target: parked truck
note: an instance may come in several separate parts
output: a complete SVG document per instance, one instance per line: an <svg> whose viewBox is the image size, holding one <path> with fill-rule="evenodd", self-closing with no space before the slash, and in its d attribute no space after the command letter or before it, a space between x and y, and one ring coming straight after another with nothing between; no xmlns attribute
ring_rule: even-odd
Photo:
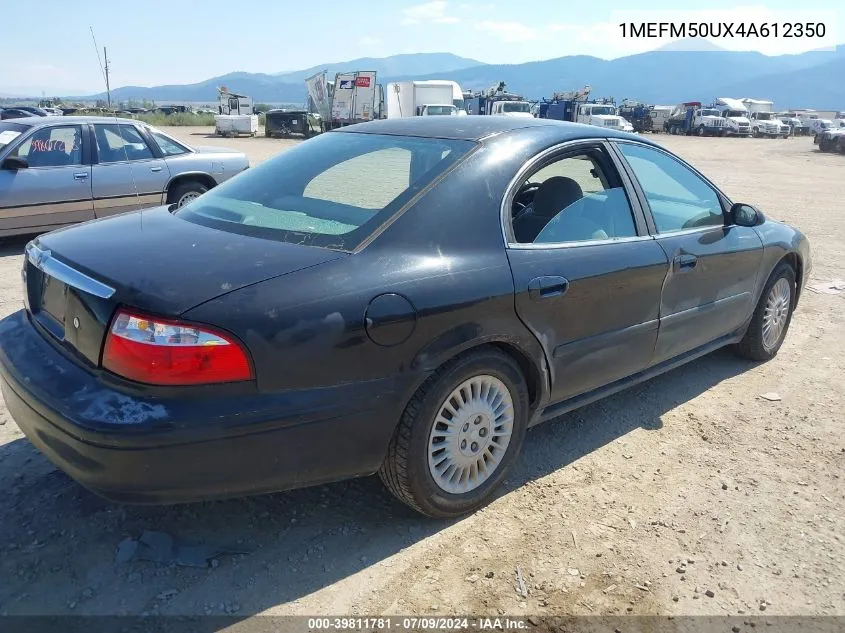
<svg viewBox="0 0 845 633"><path fill-rule="evenodd" d="M323 130L327 130L384 117L384 93L381 85L377 83L377 73L373 71L356 71L337 73L333 81L329 82L326 71L321 71L305 80L308 94L308 111L320 115Z"/></svg>
<svg viewBox="0 0 845 633"><path fill-rule="evenodd" d="M253 99L247 96L231 92L224 85L218 88L218 113L215 117L215 134L222 136L238 136L243 134L256 136L258 128L258 117L254 112Z"/></svg>
<svg viewBox="0 0 845 633"><path fill-rule="evenodd" d="M591 90L588 85L579 90L554 93L551 99L545 99L538 104L538 117L579 123L623 131L634 132L634 126L620 115L612 99L588 100Z"/></svg>
<svg viewBox="0 0 845 633"><path fill-rule="evenodd" d="M685 102L675 106L664 126L666 132L677 135L722 136L726 135L726 119L720 113L718 109L702 107L701 102Z"/></svg>
<svg viewBox="0 0 845 633"><path fill-rule="evenodd" d="M791 133L791 129L789 125L781 121L779 117L773 111L773 102L771 101L747 98L742 98L742 102L748 110L753 136L773 138L779 137L788 138Z"/></svg>
<svg viewBox="0 0 845 633"><path fill-rule="evenodd" d="M397 118L406 118L416 116L453 115L464 114L462 92L456 82L441 80L428 80L424 81L408 81L389 83L386 87L386 115L388 119Z"/></svg>
<svg viewBox="0 0 845 633"><path fill-rule="evenodd" d="M470 98L465 100L467 113L471 115L500 115L516 117L531 117L531 104L520 95L507 92L506 82L500 82L486 91L480 91L472 94Z"/></svg>
<svg viewBox="0 0 845 633"><path fill-rule="evenodd" d="M621 104L619 108L619 114L632 125L634 131L639 133L644 132L650 132L654 131L654 122L651 113L651 108L646 104L635 100L625 99Z"/></svg>
<svg viewBox="0 0 845 633"><path fill-rule="evenodd" d="M810 131L809 125L806 125L801 119L798 112L786 111L778 114L778 118L785 124L789 126L791 131L791 135L796 136L800 136L809 135Z"/></svg>
<svg viewBox="0 0 845 633"><path fill-rule="evenodd" d="M653 132L660 132L665 131L665 124L668 120L673 110L673 106L669 105L653 105L649 107L653 126Z"/></svg>
<svg viewBox="0 0 845 633"><path fill-rule="evenodd" d="M752 132L750 119L748 117L749 113L745 105L741 100L727 97L720 97L715 100L713 107L718 110L725 119L725 134L731 136L751 137Z"/></svg>
<svg viewBox="0 0 845 633"><path fill-rule="evenodd" d="M831 127L823 130L815 136L814 141L819 146L819 150L823 152L837 152L845 154L845 127L837 128Z"/></svg>

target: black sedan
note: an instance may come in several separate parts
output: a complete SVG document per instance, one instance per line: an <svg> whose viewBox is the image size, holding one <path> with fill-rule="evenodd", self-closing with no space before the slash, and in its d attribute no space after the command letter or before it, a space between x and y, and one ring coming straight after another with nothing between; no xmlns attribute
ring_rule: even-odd
<svg viewBox="0 0 845 633"><path fill-rule="evenodd" d="M18 108L6 108L4 109L0 109L0 120L7 120L12 119L32 117L36 115L26 110Z"/></svg>
<svg viewBox="0 0 845 633"><path fill-rule="evenodd" d="M751 205L734 203L695 169L649 140L605 129L536 119L480 116L378 121L344 128L307 141L176 209L172 206L117 216L40 236L27 246L24 268L26 308L0 322L0 380L7 407L28 438L65 472L101 495L126 502L163 503L262 493L377 473L400 500L428 516L452 517L475 509L490 499L520 452L528 427L645 380L729 344L748 359L771 360L781 347L811 263L808 241L798 230L768 219Z"/></svg>

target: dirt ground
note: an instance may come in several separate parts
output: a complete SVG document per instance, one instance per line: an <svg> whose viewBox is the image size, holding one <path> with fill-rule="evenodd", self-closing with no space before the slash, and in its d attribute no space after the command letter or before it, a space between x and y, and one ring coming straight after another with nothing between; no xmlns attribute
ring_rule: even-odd
<svg viewBox="0 0 845 633"><path fill-rule="evenodd" d="M506 489L487 509L461 520L446 523L420 518L393 500L373 478L249 499L170 507L132 507L106 502L83 489L53 467L26 440L1 404L0 416L0 614L433 614L791 614L845 614L845 293L830 295L806 291L779 356L767 364L751 364L723 351L532 430ZM845 156L818 153L809 138L775 140L657 137L712 178L735 200L756 203L772 217L795 224L809 236L815 251L811 284L845 278ZM251 553L216 557L206 569L114 560L118 542L147 530L161 530L186 541L235 546ZM0 242L0 317L21 308L21 238ZM209 138L206 129L174 128L169 131L191 143L235 146L248 153L254 164L290 147L291 142L259 138L232 140ZM759 397L771 391L781 395L778 402ZM517 569L524 580L526 596L518 590Z"/></svg>

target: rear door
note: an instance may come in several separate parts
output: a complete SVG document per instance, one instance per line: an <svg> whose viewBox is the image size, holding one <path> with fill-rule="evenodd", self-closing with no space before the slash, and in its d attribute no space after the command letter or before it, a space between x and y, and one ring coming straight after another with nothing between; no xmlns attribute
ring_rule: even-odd
<svg viewBox="0 0 845 633"><path fill-rule="evenodd" d="M119 123L97 124L92 125L96 146L97 160L93 166L92 189L96 216L101 217L163 204L165 190L170 178L170 173L158 147L148 141L138 128L131 124Z"/></svg>
<svg viewBox="0 0 845 633"><path fill-rule="evenodd" d="M0 232L19 232L26 229L38 230L93 219L90 154L87 142L87 129L81 125L56 125L37 129L29 135L22 134L20 138L14 140L4 158L17 157L27 160L29 167L17 170L0 169Z"/></svg>
<svg viewBox="0 0 845 633"><path fill-rule="evenodd" d="M762 241L753 228L726 225L727 200L698 173L675 157L657 148L633 142L617 142L616 146L624 157L633 175L644 206L651 212L649 220L657 242L664 250L671 263L662 292L660 314L660 330L652 364L656 364L699 347L731 333L744 324L754 309L754 288L762 256Z"/></svg>
<svg viewBox="0 0 845 633"><path fill-rule="evenodd" d="M648 366L657 337L660 295L668 264L665 254L648 233L638 201L628 190L627 176L620 174L604 142L566 144L548 156L545 152L528 163L505 202L506 210L514 213L514 219L504 225L508 243L507 253L515 282L517 314L544 347L552 375L551 402L559 402L632 375Z"/></svg>

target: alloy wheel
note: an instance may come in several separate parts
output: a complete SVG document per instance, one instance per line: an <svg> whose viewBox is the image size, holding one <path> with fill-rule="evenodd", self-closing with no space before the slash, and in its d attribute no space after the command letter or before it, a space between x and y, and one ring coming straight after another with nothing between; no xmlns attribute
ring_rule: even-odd
<svg viewBox="0 0 845 633"><path fill-rule="evenodd" d="M773 349L779 341L787 325L791 303L791 289L788 279L780 278L771 288L768 295L763 315L762 340L763 344L767 350Z"/></svg>

